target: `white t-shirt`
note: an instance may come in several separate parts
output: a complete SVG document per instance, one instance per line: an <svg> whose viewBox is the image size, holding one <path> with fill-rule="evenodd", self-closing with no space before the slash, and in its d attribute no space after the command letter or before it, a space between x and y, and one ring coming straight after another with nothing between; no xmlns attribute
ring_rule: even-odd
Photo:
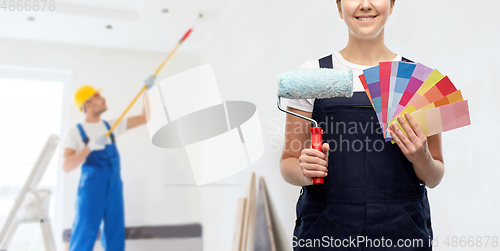
<svg viewBox="0 0 500 251"><path fill-rule="evenodd" d="M335 52L332 57L333 61L333 68L348 68L352 69L353 73L353 88L354 92L365 92L364 88L359 78L359 76L363 74L363 70L373 66L367 66L354 64L345 60L339 52ZM293 108L308 112L312 112L314 105L314 99L288 99L287 106ZM308 69L320 69L319 60L308 60L301 65L299 69L301 70ZM401 55L397 55L393 61L401 61L402 59Z"/></svg>
<svg viewBox="0 0 500 251"><path fill-rule="evenodd" d="M77 125L73 125L66 133L65 138L63 144L63 148L69 148L73 149L77 152L81 150L85 147L85 144L78 129ZM108 130L106 126L102 120L96 123L80 122L89 140L95 138L102 136L106 134ZM125 133L127 130L127 120L126 118L122 120L113 131L115 138L121 134ZM106 120L111 128L117 119L111 120ZM110 137L107 137L107 144L111 144L111 140Z"/></svg>

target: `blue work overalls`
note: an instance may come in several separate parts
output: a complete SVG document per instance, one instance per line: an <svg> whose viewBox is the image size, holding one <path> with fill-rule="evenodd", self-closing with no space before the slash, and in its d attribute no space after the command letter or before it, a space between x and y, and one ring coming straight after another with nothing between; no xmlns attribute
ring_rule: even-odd
<svg viewBox="0 0 500 251"><path fill-rule="evenodd" d="M312 116L324 130L323 141L329 143L330 147L328 166L328 173L322 185L303 186L296 207L297 218L294 233L294 250L329 250L333 247L342 250L431 250L433 234L430 215L430 209L425 186L419 182L412 165L407 159L396 144L384 141L382 131L379 125L376 114L365 92L355 92L352 98L315 99ZM320 68L332 68L332 55L320 59Z"/></svg>
<svg viewBox="0 0 500 251"><path fill-rule="evenodd" d="M82 165L81 170L81 175L76 204L76 215L73 227L70 243L70 251L92 251L102 222L104 223L101 238L102 247L107 251L124 251L125 245L124 205L122 191L122 183L120 175L120 161L113 134L111 134L112 143L105 146L105 149L93 151L89 154L86 160ZM83 141L87 143L89 139L80 123L77 125ZM110 128L108 123L103 121L108 129Z"/></svg>

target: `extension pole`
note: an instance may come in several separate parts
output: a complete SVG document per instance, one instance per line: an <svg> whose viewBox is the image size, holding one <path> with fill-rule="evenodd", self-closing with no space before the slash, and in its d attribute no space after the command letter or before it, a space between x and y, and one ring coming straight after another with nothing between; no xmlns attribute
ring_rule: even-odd
<svg viewBox="0 0 500 251"><path fill-rule="evenodd" d="M156 76L164 66L165 64L171 57L180 46L187 38L193 30L194 26L198 20L198 19L202 17L201 13L198 18L196 20L193 26L189 29L178 43L176 46L162 63L152 76L152 77L156 77ZM105 137L108 137L116 127L123 118L125 115L137 100L147 88L147 85L144 85L140 91L116 121L106 134Z"/></svg>

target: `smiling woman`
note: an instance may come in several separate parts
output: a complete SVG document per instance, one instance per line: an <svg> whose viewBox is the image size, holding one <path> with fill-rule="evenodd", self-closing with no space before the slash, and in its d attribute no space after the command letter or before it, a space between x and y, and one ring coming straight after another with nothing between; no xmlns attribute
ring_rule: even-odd
<svg viewBox="0 0 500 251"><path fill-rule="evenodd" d="M348 28L348 42L345 48L331 55L315 60L306 61L300 68L304 69L327 68L349 68L353 71L354 93L353 98L299 99L289 100L288 109L317 121L324 131L322 152L308 147L310 134L307 130L295 130L310 127L307 121L287 115L283 150L280 163L281 172L285 180L294 185L303 186L295 209L297 216L293 239L294 251L311 250L310 247L331 247L329 240L337 247L350 247L344 240L357 240L356 247L363 246L367 248L391 246L401 250L433 250L430 245L433 235L426 186L432 188L438 185L443 177L444 173L440 134L428 137L415 137L421 134L421 130L408 115L409 124L405 130L410 135L407 139L399 130L390 133L397 143L384 142L381 130L376 131L364 130L328 130L329 118L334 118L335 122L348 125L367 125L373 122L376 115L365 91L358 77L365 69L386 61L411 61L387 49L384 39L385 26L395 6L395 0L337 0L338 14ZM324 177L324 185L312 185L312 177ZM400 241L413 240L413 246L398 246ZM319 240L320 246L311 245Z"/></svg>

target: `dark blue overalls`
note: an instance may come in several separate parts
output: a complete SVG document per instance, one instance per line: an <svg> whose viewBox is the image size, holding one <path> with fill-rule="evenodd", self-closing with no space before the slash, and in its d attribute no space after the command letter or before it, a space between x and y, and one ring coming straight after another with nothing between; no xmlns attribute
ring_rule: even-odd
<svg viewBox="0 0 500 251"><path fill-rule="evenodd" d="M120 161L113 134L111 134L112 144L107 144L103 150L92 151L82 165L81 170L81 176L78 191L76 206L77 211L74 223L69 247L71 251L92 251L99 232L99 227L104 221L103 232L101 236L101 241L103 248L107 251L123 251L125 248L125 239L124 208L122 190L122 183L120 175ZM77 125L83 141L87 143L89 139L80 123ZM110 128L108 123L103 121L108 129Z"/></svg>
<svg viewBox="0 0 500 251"><path fill-rule="evenodd" d="M330 147L328 167L328 173L322 185L303 186L296 207L297 218L294 233L294 250L329 250L333 247L343 250L432 250L430 242L433 237L426 187L419 182L412 165L407 159L396 144L385 142L374 110L365 92L355 92L352 98L315 99L312 116L324 130L323 141L329 143ZM320 59L320 68L332 68L332 55Z"/></svg>

